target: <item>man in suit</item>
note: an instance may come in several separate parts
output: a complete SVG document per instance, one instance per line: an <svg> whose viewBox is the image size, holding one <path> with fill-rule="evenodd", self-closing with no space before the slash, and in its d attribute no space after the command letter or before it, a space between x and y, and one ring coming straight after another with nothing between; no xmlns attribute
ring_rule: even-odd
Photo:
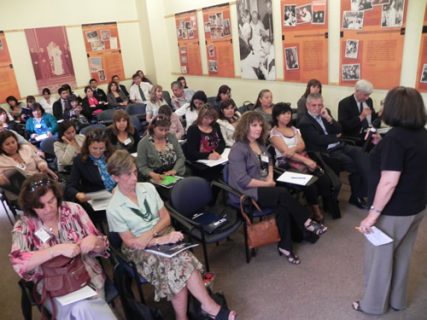
<svg viewBox="0 0 427 320"><path fill-rule="evenodd" d="M319 151L324 159L324 161L336 171L345 170L350 173L349 180L351 188L351 196L348 202L362 209L367 209L368 207L364 198L367 192L367 187L368 163L367 154L363 152L361 148L348 145L340 141L341 133L341 125L333 119L324 106L322 96L318 93L308 94L306 103L307 111L299 122L299 126L308 151Z"/></svg>
<svg viewBox="0 0 427 320"><path fill-rule="evenodd" d="M343 99L339 102L338 111L338 119L342 127L343 135L351 137L356 139L358 145L364 144L363 143L364 134L367 128L374 126L377 115L373 107L373 102L370 96L373 91L373 85L368 81L363 79L356 82L354 94Z"/></svg>
<svg viewBox="0 0 427 320"><path fill-rule="evenodd" d="M58 93L60 97L57 101L55 101L52 107L53 114L57 120L60 120L64 118L64 111L68 105L68 99L67 99L70 93L68 89L63 86L58 89Z"/></svg>
<svg viewBox="0 0 427 320"><path fill-rule="evenodd" d="M107 103L107 96L105 92L101 89L97 87L97 80L92 78L89 82L89 85L93 92L94 97L99 101L97 102L103 102Z"/></svg>

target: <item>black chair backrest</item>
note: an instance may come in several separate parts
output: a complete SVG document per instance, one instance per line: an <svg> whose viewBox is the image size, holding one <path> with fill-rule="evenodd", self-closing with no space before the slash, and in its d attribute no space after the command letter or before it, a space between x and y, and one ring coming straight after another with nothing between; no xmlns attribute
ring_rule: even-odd
<svg viewBox="0 0 427 320"><path fill-rule="evenodd" d="M127 106L126 111L129 115L144 115L146 112L146 104L141 103L137 103L135 104L131 104Z"/></svg>
<svg viewBox="0 0 427 320"><path fill-rule="evenodd" d="M108 235L108 240L110 244L114 249L121 250L122 242L122 240L118 232L109 232Z"/></svg>
<svg viewBox="0 0 427 320"><path fill-rule="evenodd" d="M196 213L200 212L205 207L208 205L212 198L212 194L209 182L203 178L199 177L191 176L193 177L187 177L179 181L173 188L171 192L170 198L170 202L173 208L181 214L188 217L192 217Z"/></svg>
<svg viewBox="0 0 427 320"><path fill-rule="evenodd" d="M143 127L140 120L137 116L133 115L132 115L128 118L130 118L130 122L140 135L141 135L143 128Z"/></svg>
<svg viewBox="0 0 427 320"><path fill-rule="evenodd" d="M216 96L212 96L207 98L207 102L210 106L214 107L216 104Z"/></svg>
<svg viewBox="0 0 427 320"><path fill-rule="evenodd" d="M85 135L90 131L96 129L104 129L107 127L103 124L93 124L88 126L87 126L81 129L80 132L81 134Z"/></svg>
<svg viewBox="0 0 427 320"><path fill-rule="evenodd" d="M109 109L102 111L97 117L98 121L102 123L112 123L113 121L113 115L115 111L114 109Z"/></svg>
<svg viewBox="0 0 427 320"><path fill-rule="evenodd" d="M40 147L41 151L53 157L55 156L54 147L54 142L58 139L54 137L49 137L40 142Z"/></svg>
<svg viewBox="0 0 427 320"><path fill-rule="evenodd" d="M172 107L171 97L169 91L165 90L163 92L163 98L166 102L168 105Z"/></svg>

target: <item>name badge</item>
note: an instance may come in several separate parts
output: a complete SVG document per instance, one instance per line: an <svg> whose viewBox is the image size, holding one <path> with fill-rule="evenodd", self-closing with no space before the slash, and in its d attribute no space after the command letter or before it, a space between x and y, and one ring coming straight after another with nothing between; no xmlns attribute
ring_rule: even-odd
<svg viewBox="0 0 427 320"><path fill-rule="evenodd" d="M266 155L261 155L261 161L265 163L269 163L269 157Z"/></svg>
<svg viewBox="0 0 427 320"><path fill-rule="evenodd" d="M42 228L39 228L35 233L38 239L44 243L46 243L51 237L51 235Z"/></svg>
<svg viewBox="0 0 427 320"><path fill-rule="evenodd" d="M133 142L132 141L130 138L128 138L123 142L124 145L128 145Z"/></svg>
<svg viewBox="0 0 427 320"><path fill-rule="evenodd" d="M38 129L42 127L42 125L40 124L36 124L35 127L36 128Z"/></svg>

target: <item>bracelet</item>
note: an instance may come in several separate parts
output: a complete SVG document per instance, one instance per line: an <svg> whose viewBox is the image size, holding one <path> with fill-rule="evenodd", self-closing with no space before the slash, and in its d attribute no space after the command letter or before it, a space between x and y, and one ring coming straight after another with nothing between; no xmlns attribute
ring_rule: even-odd
<svg viewBox="0 0 427 320"><path fill-rule="evenodd" d="M369 209L369 211L373 211L377 213L381 214L382 210L377 209L373 206L372 205Z"/></svg>

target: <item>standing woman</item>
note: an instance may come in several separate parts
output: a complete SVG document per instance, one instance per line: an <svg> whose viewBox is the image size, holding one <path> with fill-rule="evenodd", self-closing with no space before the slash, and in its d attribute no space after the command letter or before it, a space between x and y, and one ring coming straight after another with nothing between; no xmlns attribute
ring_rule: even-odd
<svg viewBox="0 0 427 320"><path fill-rule="evenodd" d="M77 134L76 127L74 121L66 120L59 124L58 135L58 140L54 142L54 152L57 159L58 169L59 172L70 172L72 164L74 159L81 151L82 146L85 140L85 136L81 134Z"/></svg>
<svg viewBox="0 0 427 320"><path fill-rule="evenodd" d="M250 111L243 114L236 128L235 137L236 142L231 149L229 156L229 182L230 186L251 197L256 200L261 207L272 207L274 212L281 239L278 245L278 253L285 256L289 263L294 264L300 264L300 260L293 250L291 232L292 219L294 220L299 229L304 232L308 231L312 233L316 236L323 234L328 229L323 225L318 223L310 219L308 211L303 207L282 187L276 187L276 183L273 178L273 165L267 154L267 150L264 144L267 133L266 129L267 125L263 117L258 112ZM235 200L239 201L239 197Z"/></svg>
<svg viewBox="0 0 427 320"><path fill-rule="evenodd" d="M418 229L424 216L427 175L425 168L427 161L427 132L424 127L426 123L426 113L422 97L414 88L396 87L389 92L385 99L382 120L392 128L379 143L376 135L373 142L377 144L370 153L370 168L368 198L371 205L368 216L360 222L359 230L364 233L369 233L374 225L391 237L393 242L380 246L374 246L366 240L365 279L365 292L361 300L353 302L352 306L355 310L377 315L385 313L388 309L401 310L407 308L407 292L409 265Z"/></svg>
<svg viewBox="0 0 427 320"><path fill-rule="evenodd" d="M163 98L163 91L161 86L159 85L154 85L150 90L150 94L149 101L147 101L146 112L146 119L147 121L151 121L153 117L157 116L160 105L161 106L166 103L165 102Z"/></svg>
<svg viewBox="0 0 427 320"><path fill-rule="evenodd" d="M297 104L297 119L301 119L303 115L307 112L306 104L306 100L309 94L317 93L321 94L322 92L322 85L320 81L316 79L312 79L308 81L306 89L304 93L298 101Z"/></svg>
<svg viewBox="0 0 427 320"><path fill-rule="evenodd" d="M223 137L225 141L226 147L230 147L234 144L235 140L234 139L234 135L235 129L239 120L241 116L239 112L237 111L237 107L234 101L232 99L228 100L225 100L220 103L219 108L219 117L217 121L220 127Z"/></svg>
<svg viewBox="0 0 427 320"><path fill-rule="evenodd" d="M139 135L137 131L130 122L130 118L126 111L122 110L116 110L113 114L113 123L106 129L106 133L109 138L111 143L113 147L120 149L126 149L130 153L136 152L137 146L140 139Z"/></svg>
<svg viewBox="0 0 427 320"><path fill-rule="evenodd" d="M272 118L273 100L272 93L271 91L267 89L262 89L264 90L261 90L258 96L254 106L254 110L260 112L264 118L267 123L271 126L272 122Z"/></svg>

